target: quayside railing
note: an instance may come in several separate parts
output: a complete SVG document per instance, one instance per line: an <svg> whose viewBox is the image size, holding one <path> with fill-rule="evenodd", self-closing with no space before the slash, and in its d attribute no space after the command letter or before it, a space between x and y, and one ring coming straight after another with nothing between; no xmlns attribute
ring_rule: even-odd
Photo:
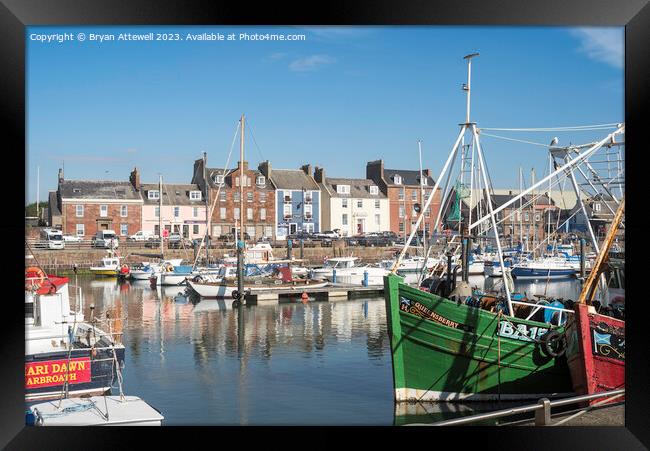
<svg viewBox="0 0 650 451"><path fill-rule="evenodd" d="M619 389L588 395L583 395L551 401L546 398L542 398L535 404L488 412L446 420L428 424L424 423L418 423L410 424L407 426L446 426L465 425L485 420L501 418L524 413L535 412L534 423L535 426L558 426L594 408L621 397L625 395L625 389ZM607 398L593 405L584 408L566 418L553 423L551 419L551 408L556 407L574 404L600 398Z"/></svg>

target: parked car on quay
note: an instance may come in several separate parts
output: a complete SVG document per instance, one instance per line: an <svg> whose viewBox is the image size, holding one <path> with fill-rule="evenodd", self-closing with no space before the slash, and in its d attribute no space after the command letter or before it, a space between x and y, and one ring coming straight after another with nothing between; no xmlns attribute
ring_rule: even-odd
<svg viewBox="0 0 650 451"><path fill-rule="evenodd" d="M234 242L235 238L234 234L230 233L219 236L218 241ZM244 240L247 241L251 239L249 234L246 232L244 232Z"/></svg>
<svg viewBox="0 0 650 451"><path fill-rule="evenodd" d="M171 233L168 238L168 248L172 249L185 248L193 248L193 243L188 239L184 238L178 233Z"/></svg>
<svg viewBox="0 0 650 451"><path fill-rule="evenodd" d="M64 235L63 238L64 242L80 242L82 241L82 237L81 236L71 235Z"/></svg>
<svg viewBox="0 0 650 451"><path fill-rule="evenodd" d="M372 232L356 236L357 242L358 245L369 246L394 246L400 241L400 237L395 233L391 231L386 231L384 232Z"/></svg>
<svg viewBox="0 0 650 451"><path fill-rule="evenodd" d="M102 248L119 248L119 239L113 230L99 230L96 234L92 239L92 246Z"/></svg>
<svg viewBox="0 0 650 451"><path fill-rule="evenodd" d="M149 239L153 238L157 238L158 237L152 233L154 232L149 231L145 231L141 230L132 235L128 236L126 240L133 241L146 241Z"/></svg>
<svg viewBox="0 0 650 451"><path fill-rule="evenodd" d="M57 229L42 229L40 236L41 240L38 247L44 247L48 249L65 249L65 244L62 232Z"/></svg>

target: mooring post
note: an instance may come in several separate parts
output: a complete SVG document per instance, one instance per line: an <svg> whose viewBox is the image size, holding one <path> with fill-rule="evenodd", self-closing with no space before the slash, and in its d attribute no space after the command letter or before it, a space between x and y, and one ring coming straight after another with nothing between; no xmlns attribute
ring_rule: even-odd
<svg viewBox="0 0 650 451"><path fill-rule="evenodd" d="M368 272L366 269L364 272L363 283L363 285L364 287L368 287Z"/></svg>
<svg viewBox="0 0 650 451"><path fill-rule="evenodd" d="M290 260L291 260L292 256L292 241L293 240L289 239L287 241L287 259Z"/></svg>
<svg viewBox="0 0 650 451"><path fill-rule="evenodd" d="M535 410L535 426L547 426L551 424L551 406L549 398L542 398L537 402L543 407Z"/></svg>
<svg viewBox="0 0 650 451"><path fill-rule="evenodd" d="M585 245L585 239L581 237L580 242L580 251L581 255L580 260L580 275L583 280L584 280L585 276L585 264L586 260Z"/></svg>
<svg viewBox="0 0 650 451"><path fill-rule="evenodd" d="M332 283L336 283L336 269L333 269L332 274Z"/></svg>

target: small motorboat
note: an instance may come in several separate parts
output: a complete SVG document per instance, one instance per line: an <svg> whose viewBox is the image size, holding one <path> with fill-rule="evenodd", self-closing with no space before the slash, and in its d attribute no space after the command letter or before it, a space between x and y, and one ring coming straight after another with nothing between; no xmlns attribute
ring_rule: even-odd
<svg viewBox="0 0 650 451"><path fill-rule="evenodd" d="M109 251L107 255L101 259L99 266L91 266L89 269L94 275L98 276L117 277L120 271L121 267L120 262L120 258L113 251Z"/></svg>

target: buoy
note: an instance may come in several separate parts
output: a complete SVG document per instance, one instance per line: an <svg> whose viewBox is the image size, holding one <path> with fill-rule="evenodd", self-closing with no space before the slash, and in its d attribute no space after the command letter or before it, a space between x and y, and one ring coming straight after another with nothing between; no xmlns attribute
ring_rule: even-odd
<svg viewBox="0 0 650 451"><path fill-rule="evenodd" d="M303 303L308 301L309 297L306 291L302 293L301 298L301 299Z"/></svg>

